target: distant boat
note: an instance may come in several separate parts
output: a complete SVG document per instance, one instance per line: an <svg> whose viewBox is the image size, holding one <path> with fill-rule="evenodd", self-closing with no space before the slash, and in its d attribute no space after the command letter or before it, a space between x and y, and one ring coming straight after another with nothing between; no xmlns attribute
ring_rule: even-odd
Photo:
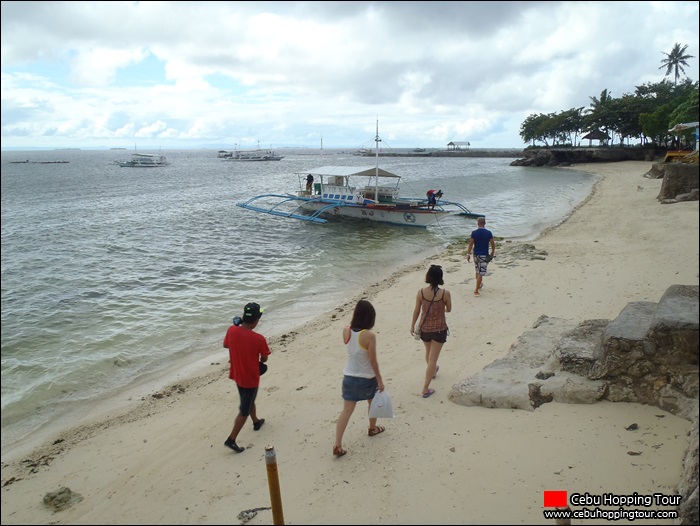
<svg viewBox="0 0 700 526"><path fill-rule="evenodd" d="M115 161L115 163L122 167L159 167L166 166L170 164L163 155L155 154L151 154L133 153L130 159L126 161Z"/></svg>
<svg viewBox="0 0 700 526"><path fill-rule="evenodd" d="M217 157L230 161L278 161L284 158L283 156L276 155L274 151L270 150L262 150L242 151L238 150L233 152L228 151L220 151Z"/></svg>

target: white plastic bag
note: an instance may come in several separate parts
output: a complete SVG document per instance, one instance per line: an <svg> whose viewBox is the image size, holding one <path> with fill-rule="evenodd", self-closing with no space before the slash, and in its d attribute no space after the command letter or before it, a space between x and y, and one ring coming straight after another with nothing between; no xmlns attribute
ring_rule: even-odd
<svg viewBox="0 0 700 526"><path fill-rule="evenodd" d="M377 391L370 405L369 414L369 418L394 418L395 415L391 398L387 390L385 388L384 391Z"/></svg>

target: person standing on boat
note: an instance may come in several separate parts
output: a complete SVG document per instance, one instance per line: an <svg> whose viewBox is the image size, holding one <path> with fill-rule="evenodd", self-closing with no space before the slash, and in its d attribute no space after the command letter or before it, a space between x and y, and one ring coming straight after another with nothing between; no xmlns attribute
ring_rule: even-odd
<svg viewBox="0 0 700 526"><path fill-rule="evenodd" d="M496 247L493 235L491 231L485 228L485 217L477 217L477 229L472 231L467 249L467 260L469 263L473 248L476 283L474 296L478 297L483 286L483 278L486 274L488 264L494 256Z"/></svg>
<svg viewBox="0 0 700 526"><path fill-rule="evenodd" d="M230 366L229 378L236 382L240 399L239 412L234 421L233 428L224 445L239 453L246 449L237 445L236 440L249 415L252 419L254 431L258 431L263 426L265 419L258 418L255 403L260 381L261 362L266 362L271 352L264 336L254 331L262 315L263 311L258 303L249 303L245 306L242 318L234 318L234 324L229 327L224 339L223 346L229 350Z"/></svg>
<svg viewBox="0 0 700 526"><path fill-rule="evenodd" d="M434 190L430 190L427 192L428 200L428 204L431 210L436 206L437 202L443 195L442 191L440 190L439 189L436 193Z"/></svg>
<svg viewBox="0 0 700 526"><path fill-rule="evenodd" d="M335 443L333 449L333 454L339 457L344 455L348 452L342 447L343 434L358 402L364 400L368 401L368 410L377 391L384 391L385 387L379 368L376 349L376 334L371 330L374 326L376 318L376 312L372 304L366 300L359 300L354 310L350 326L343 328L342 333L343 340L346 346L347 360L343 372L342 390L343 408L337 420ZM376 424L378 418L369 418L368 436L372 437L385 431L384 427Z"/></svg>
<svg viewBox="0 0 700 526"><path fill-rule="evenodd" d="M312 174L308 174L306 180L306 192L310 195L312 194L314 178Z"/></svg>
<svg viewBox="0 0 700 526"><path fill-rule="evenodd" d="M440 289L440 285L444 285L442 268L438 265L431 265L426 274L424 282L429 285L420 289L416 295L415 306L411 321L410 332L412 336L418 335L425 347L426 370L422 394L423 398L427 398L434 394L435 390L429 387L432 379L436 378L439 367L437 363L441 350L447 339L448 333L448 328L445 314L451 311L451 294L446 288ZM416 331L416 324L420 316L421 322Z"/></svg>

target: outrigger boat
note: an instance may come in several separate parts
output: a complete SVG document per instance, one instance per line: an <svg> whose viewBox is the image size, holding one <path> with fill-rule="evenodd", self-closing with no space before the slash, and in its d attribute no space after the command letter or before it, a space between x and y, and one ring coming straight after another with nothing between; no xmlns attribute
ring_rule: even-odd
<svg viewBox="0 0 700 526"><path fill-rule="evenodd" d="M424 228L449 215L458 215L475 218L485 215L471 212L461 203L439 200L434 204L429 203L428 198L401 197L399 190L401 177L377 166L327 166L295 173L299 180L299 190L294 194L264 194L255 196L236 205L251 211L316 223L326 223L329 218L344 217L398 225ZM356 183L360 179L365 179L366 183ZM377 143L381 140L378 135L374 138ZM314 179L309 187L310 176Z"/></svg>
<svg viewBox="0 0 700 526"><path fill-rule="evenodd" d="M122 167L159 167L166 166L170 164L163 155L137 153L133 153L129 161L115 161L115 163Z"/></svg>

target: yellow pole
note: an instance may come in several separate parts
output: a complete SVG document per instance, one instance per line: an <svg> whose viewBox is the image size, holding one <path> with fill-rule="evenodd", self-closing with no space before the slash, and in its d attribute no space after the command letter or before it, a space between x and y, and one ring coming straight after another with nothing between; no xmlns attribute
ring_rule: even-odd
<svg viewBox="0 0 700 526"><path fill-rule="evenodd" d="M265 446L265 458L267 470L268 481L274 525L283 525L285 524L284 520L277 467L276 454L273 446Z"/></svg>

